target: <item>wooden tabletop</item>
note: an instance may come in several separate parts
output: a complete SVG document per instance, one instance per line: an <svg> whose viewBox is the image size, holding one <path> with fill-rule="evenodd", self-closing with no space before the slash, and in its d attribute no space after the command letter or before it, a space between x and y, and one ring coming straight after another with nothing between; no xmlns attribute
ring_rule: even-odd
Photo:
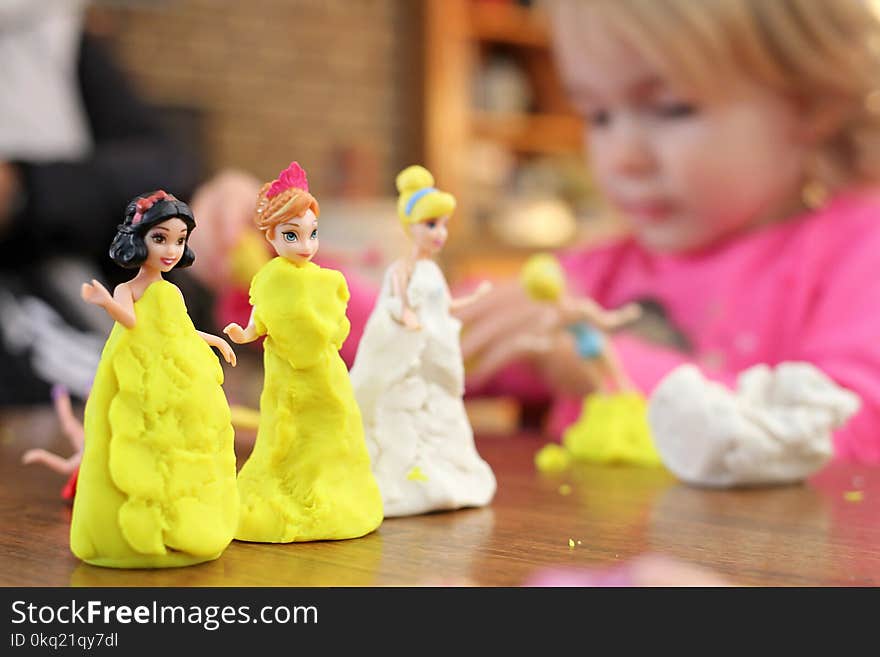
<svg viewBox="0 0 880 657"><path fill-rule="evenodd" d="M803 485L747 490L705 490L683 485L665 470L578 464L564 474L549 476L536 472L532 456L546 441L534 435L478 438L477 447L496 473L499 491L489 507L386 520L376 532L356 540L278 545L233 542L217 561L185 568L157 570L112 570L82 564L68 551L70 505L58 496L66 478L38 465L20 465L21 454L29 447L46 447L66 454L70 451L51 408L0 411L0 586L419 586L444 585L521 586L550 569L604 569L644 554L662 555L714 572L735 584L781 586L875 586L880 584L880 468L833 464ZM250 447L247 434L237 446L241 458Z"/></svg>

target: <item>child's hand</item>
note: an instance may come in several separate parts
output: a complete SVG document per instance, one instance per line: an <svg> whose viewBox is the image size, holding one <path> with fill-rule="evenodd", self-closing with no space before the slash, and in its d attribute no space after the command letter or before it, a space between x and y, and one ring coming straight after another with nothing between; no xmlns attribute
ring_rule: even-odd
<svg viewBox="0 0 880 657"><path fill-rule="evenodd" d="M479 299L484 297L490 293L493 289L493 285L491 281L483 280L478 286L474 292L473 295L475 299Z"/></svg>
<svg viewBox="0 0 880 657"><path fill-rule="evenodd" d="M91 283L84 283L81 288L81 296L83 300L98 306L105 307L113 300L112 296L106 288L96 279L92 279Z"/></svg>
<svg viewBox="0 0 880 657"><path fill-rule="evenodd" d="M242 344L246 342L245 338L244 329L238 324L233 322L229 324L223 329L223 333L227 335L232 341L238 344Z"/></svg>
<svg viewBox="0 0 880 657"><path fill-rule="evenodd" d="M559 309L551 304L540 304L529 298L518 281L510 281L498 285L487 295L456 313L463 322L462 353L468 368L469 385L480 386L501 369L513 362L524 361L533 365L542 375L549 385L558 390L583 395L593 391L592 381L583 370L571 335L560 329Z"/></svg>
<svg viewBox="0 0 880 657"><path fill-rule="evenodd" d="M640 318L642 314L641 307L635 303L629 303L613 312L615 327L621 327Z"/></svg>

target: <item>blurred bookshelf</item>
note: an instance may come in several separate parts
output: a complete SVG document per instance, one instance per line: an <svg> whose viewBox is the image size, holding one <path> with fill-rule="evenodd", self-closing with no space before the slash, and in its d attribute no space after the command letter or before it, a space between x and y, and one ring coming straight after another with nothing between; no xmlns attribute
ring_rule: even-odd
<svg viewBox="0 0 880 657"><path fill-rule="evenodd" d="M602 211L585 162L582 121L570 106L555 67L547 20L539 1L489 0L427 0L425 12L425 163L435 174L438 185L457 194L459 202L444 259L451 279L483 275L514 274L527 256L538 250L559 248L576 242L605 240L621 232L616 220Z"/></svg>

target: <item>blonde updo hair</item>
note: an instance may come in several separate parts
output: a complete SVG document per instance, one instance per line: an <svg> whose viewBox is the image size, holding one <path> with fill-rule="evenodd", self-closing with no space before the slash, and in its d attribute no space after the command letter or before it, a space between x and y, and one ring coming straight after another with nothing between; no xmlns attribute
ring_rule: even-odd
<svg viewBox="0 0 880 657"><path fill-rule="evenodd" d="M600 19L602 28L626 44L670 79L706 98L722 97L734 87L729 82L737 78L756 81L792 99L806 111L823 106L835 107L839 116L817 145L815 173L820 182L832 187L880 180L880 18L872 6L874 0L551 0L547 4L552 20L556 42L586 44L586 31Z"/></svg>
<svg viewBox="0 0 880 657"><path fill-rule="evenodd" d="M427 169L419 165L412 165L401 171L396 178L396 186L399 193L398 208L399 219L405 228L412 224L453 214L457 201L453 195L433 188L434 182L434 177Z"/></svg>
<svg viewBox="0 0 880 657"><path fill-rule="evenodd" d="M293 219L304 215L308 209L312 210L316 217L320 214L319 205L316 199L307 191L296 188L285 189L271 198L266 195L273 183L267 182L259 189L253 221L257 228L265 233L272 239L275 227Z"/></svg>

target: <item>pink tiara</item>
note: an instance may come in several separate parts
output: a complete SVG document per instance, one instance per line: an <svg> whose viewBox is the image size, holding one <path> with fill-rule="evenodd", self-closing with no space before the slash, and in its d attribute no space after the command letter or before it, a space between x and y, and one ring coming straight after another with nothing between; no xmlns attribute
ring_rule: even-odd
<svg viewBox="0 0 880 657"><path fill-rule="evenodd" d="M277 179L273 181L266 194L267 198L271 198L288 189L295 188L308 192L308 183L305 171L302 168L295 160L287 168L280 173Z"/></svg>
<svg viewBox="0 0 880 657"><path fill-rule="evenodd" d="M159 200L163 200L167 198L172 200L176 200L174 197L163 190L158 190L149 196L139 199L136 203L136 212L131 222L131 225L138 225L143 218L143 214L153 207L154 204Z"/></svg>

